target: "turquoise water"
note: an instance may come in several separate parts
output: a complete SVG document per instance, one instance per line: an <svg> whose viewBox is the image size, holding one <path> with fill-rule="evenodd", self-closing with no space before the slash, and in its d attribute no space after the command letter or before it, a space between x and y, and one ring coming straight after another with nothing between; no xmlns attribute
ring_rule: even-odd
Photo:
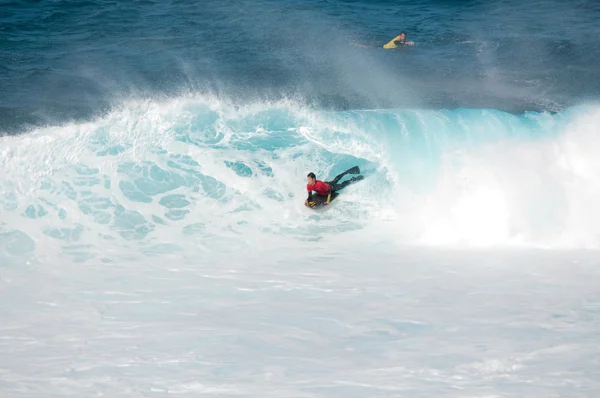
<svg viewBox="0 0 600 398"><path fill-rule="evenodd" d="M100 119L41 129L29 134L5 138L2 143L2 210L3 255L6 261L17 261L20 256L37 258L48 245L80 261L95 260L111 261L172 251L216 250L247 250L261 241L319 240L328 234L380 225L390 231L390 239L406 244L429 245L519 245L584 248L595 247L599 231L590 204L596 193L595 131L599 108L592 106L574 108L555 114L532 112L516 115L494 110L385 110L317 111L287 102L256 104L241 108L213 99L196 96L164 101L130 102ZM325 180L354 165L358 165L367 179L346 189L331 211L316 213L304 208L304 176L311 170ZM105 253L106 246L124 250ZM69 253L74 245L80 246L75 255Z"/></svg>

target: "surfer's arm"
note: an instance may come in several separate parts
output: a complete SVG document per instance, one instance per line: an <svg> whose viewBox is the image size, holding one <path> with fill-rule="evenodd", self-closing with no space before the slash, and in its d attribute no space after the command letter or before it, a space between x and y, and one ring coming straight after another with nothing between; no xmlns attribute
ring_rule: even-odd
<svg viewBox="0 0 600 398"><path fill-rule="evenodd" d="M313 200L312 199L312 192L310 189L308 192L308 197L305 201L305 205L308 205L309 201Z"/></svg>
<svg viewBox="0 0 600 398"><path fill-rule="evenodd" d="M330 203L331 195L331 191L328 195L327 200L325 203L326 205Z"/></svg>
<svg viewBox="0 0 600 398"><path fill-rule="evenodd" d="M393 48L397 48L398 46L405 45L413 46L415 42L409 41L405 41L405 39L400 39L399 35L384 45L383 48L389 49Z"/></svg>

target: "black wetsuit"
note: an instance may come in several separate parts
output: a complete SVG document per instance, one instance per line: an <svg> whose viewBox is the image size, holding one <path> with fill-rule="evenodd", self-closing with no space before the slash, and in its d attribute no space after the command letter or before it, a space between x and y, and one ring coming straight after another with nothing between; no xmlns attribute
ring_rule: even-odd
<svg viewBox="0 0 600 398"><path fill-rule="evenodd" d="M347 172L345 172L337 176L331 181L326 181L326 183L330 185L330 193L333 193L344 188L346 186L354 182L363 178L363 176L361 176L353 177L344 182L338 185L338 181L345 176Z"/></svg>

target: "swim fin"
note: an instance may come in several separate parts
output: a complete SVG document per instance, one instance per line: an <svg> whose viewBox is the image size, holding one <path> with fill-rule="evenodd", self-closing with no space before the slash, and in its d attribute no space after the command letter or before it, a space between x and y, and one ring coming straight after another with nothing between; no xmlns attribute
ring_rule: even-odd
<svg viewBox="0 0 600 398"><path fill-rule="evenodd" d="M345 172L345 174L360 174L360 170L358 166L355 166Z"/></svg>

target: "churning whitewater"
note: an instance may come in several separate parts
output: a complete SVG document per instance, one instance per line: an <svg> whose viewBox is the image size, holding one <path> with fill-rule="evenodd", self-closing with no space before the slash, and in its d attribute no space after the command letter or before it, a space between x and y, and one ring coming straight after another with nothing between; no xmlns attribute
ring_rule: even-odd
<svg viewBox="0 0 600 398"><path fill-rule="evenodd" d="M420 111L407 110L320 112L285 103L255 104L242 109L200 96L160 102L130 102L96 120L40 129L24 135L2 138L0 265L0 314L0 390L19 397L109 396L113 397L212 396L279 397L500 396L561 396L599 391L597 335L600 329L597 255L593 252L531 251L532 246L580 248L596 247L599 231L594 203L598 197L598 106L574 108L558 114L532 113L517 116L489 110ZM304 206L306 172L329 176L358 164L366 179L345 189L326 211L316 212ZM505 246L501 248L458 252L460 247Z"/></svg>
<svg viewBox="0 0 600 398"><path fill-rule="evenodd" d="M1 138L0 149L3 175L0 180L2 217L0 246L3 260L10 263L67 257L81 262L93 259L109 262L190 251L236 251L293 241L318 240L333 233L372 227L387 231L390 240L400 244L484 246L509 245L595 249L600 241L600 214L594 205L600 196L599 126L600 107L580 106L555 114L531 112L516 116L495 110L365 110L329 112L303 108L291 102L257 103L241 107L203 96L188 96L170 100L129 102L95 120L38 129L28 134ZM324 179L357 164L367 179L348 188L326 213L313 213L303 206L306 173L312 171Z"/></svg>

